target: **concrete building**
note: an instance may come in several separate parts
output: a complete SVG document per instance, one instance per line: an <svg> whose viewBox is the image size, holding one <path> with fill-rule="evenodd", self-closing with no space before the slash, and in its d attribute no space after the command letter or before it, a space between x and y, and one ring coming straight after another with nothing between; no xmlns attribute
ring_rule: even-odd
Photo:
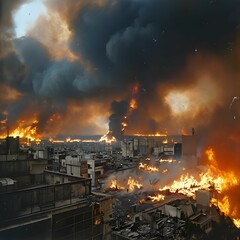
<svg viewBox="0 0 240 240"><path fill-rule="evenodd" d="M96 187L99 181L99 180L104 173L104 165L106 164L106 160L102 159L102 160L89 159L88 161L87 159L88 173L88 177L92 179L92 185Z"/></svg>
<svg viewBox="0 0 240 240"><path fill-rule="evenodd" d="M80 176L87 177L92 179L92 186L97 186L99 179L103 176L104 172L104 167L106 163L106 159L98 159L95 154L86 154L76 155L77 154L70 156L66 156L65 162L66 166L67 174L75 176Z"/></svg>
<svg viewBox="0 0 240 240"><path fill-rule="evenodd" d="M75 155L71 156L66 156L65 162L66 166L67 174L75 176L79 176L88 177L88 172L87 161L83 159L81 155Z"/></svg>
<svg viewBox="0 0 240 240"><path fill-rule="evenodd" d="M33 185L32 183L26 184L24 188L18 189L14 191L2 192L0 194L0 225L0 239L22 239L26 240L35 239L61 239L110 239L111 228L109 226L109 222L111 218L112 210L112 198L106 194L97 195L91 193L91 179L71 176L64 174L49 171L45 171L42 175L41 181Z"/></svg>
<svg viewBox="0 0 240 240"><path fill-rule="evenodd" d="M125 140L121 142L121 146L122 154L123 157L131 157L131 159L134 155L134 141L132 140L126 140L125 138Z"/></svg>

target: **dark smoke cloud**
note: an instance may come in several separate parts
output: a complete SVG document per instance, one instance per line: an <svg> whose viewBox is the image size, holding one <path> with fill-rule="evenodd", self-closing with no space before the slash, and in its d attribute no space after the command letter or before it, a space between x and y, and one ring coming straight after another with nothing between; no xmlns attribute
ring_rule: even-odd
<svg viewBox="0 0 240 240"><path fill-rule="evenodd" d="M186 77L178 78L174 77L185 71L190 56L201 55L214 55L231 65L231 52L234 48L239 31L240 20L238 14L240 7L239 1L231 0L209 1L205 0L199 1L178 0L170 1L165 0L137 1L124 0L120 1L79 1L50 1L46 1L52 12L56 10L67 23L72 36L69 42L69 47L73 53L89 62L91 66L91 72L77 60L61 59L56 60L51 58L49 46L45 46L30 36L12 41L14 34L13 29L12 14L23 1L1 1L1 8L3 13L1 26L8 35L7 42L14 45L15 52L1 58L1 82L7 84L24 95L17 102L9 104L10 113L14 108L13 121L20 116L22 108L27 109L30 102L45 106L38 110L43 127L51 114L58 111L64 115L69 99L77 99L82 104L86 104L87 100L105 102L106 98L114 100L118 100L119 104L128 100L131 90L128 89L136 82L140 83L139 109L129 117L130 129L141 130L143 123L145 131L154 131L165 127L163 122L171 116L170 110L166 108L163 97L165 94L164 90L159 97L159 84L165 89L173 87L184 89L196 82L196 78ZM112 114L109 125L113 132L119 133L121 119L123 115L120 107L108 109ZM161 118L155 113L160 109ZM1 109L5 109L6 105L2 104ZM221 80L220 85L226 86Z"/></svg>
<svg viewBox="0 0 240 240"><path fill-rule="evenodd" d="M124 132L122 129L122 125L121 124L124 120L124 116L126 116L128 109L128 103L127 101L123 101L119 102L115 101L111 104L111 110L112 114L109 118L109 130L112 136L114 136L119 139Z"/></svg>

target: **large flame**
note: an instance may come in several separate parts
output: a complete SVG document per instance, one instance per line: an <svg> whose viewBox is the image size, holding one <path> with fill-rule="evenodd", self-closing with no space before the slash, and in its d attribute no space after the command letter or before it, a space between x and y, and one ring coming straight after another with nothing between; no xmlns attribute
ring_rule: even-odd
<svg viewBox="0 0 240 240"><path fill-rule="evenodd" d="M38 132L38 120L35 119L31 124L26 124L26 122L24 121L20 121L19 120L18 125L15 129L11 130L8 134L8 129L7 132L5 135L0 136L0 138L4 138L8 135L14 137L18 137L27 139L31 141L36 141L36 142L40 141L40 136ZM5 123L6 124L6 128L8 128L7 125L7 119Z"/></svg>
<svg viewBox="0 0 240 240"><path fill-rule="evenodd" d="M235 225L239 227L239 219L237 215L237 211L235 210L231 211L231 208L229 202L229 196L225 195L225 191L229 190L230 188L238 185L239 181L233 172L222 171L218 168L217 163L214 152L212 148L208 148L205 153L207 154L209 163L208 168L204 171L195 176L188 173L181 175L179 179L174 181L170 184L163 187L158 190L162 191L167 189L171 192L178 192L190 197L194 197L196 191L202 189L206 189L214 191L217 191L220 195L217 201L212 201L212 204L217 205L222 212L229 216L233 218Z"/></svg>

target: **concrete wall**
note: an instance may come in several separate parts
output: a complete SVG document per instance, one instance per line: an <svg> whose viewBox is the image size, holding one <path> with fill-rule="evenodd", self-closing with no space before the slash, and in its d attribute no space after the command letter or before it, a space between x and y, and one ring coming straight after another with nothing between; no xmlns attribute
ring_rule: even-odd
<svg viewBox="0 0 240 240"><path fill-rule="evenodd" d="M164 207L164 214L168 216L181 218L181 213L180 209L179 209L176 207L174 207L170 205L165 204Z"/></svg>

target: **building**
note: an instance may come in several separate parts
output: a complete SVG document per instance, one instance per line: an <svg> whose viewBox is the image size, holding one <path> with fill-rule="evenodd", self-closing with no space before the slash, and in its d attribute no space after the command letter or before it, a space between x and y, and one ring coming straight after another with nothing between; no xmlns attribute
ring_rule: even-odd
<svg viewBox="0 0 240 240"><path fill-rule="evenodd" d="M103 176L104 172L104 165L106 164L106 160L102 159L89 159L88 161L87 159L88 173L88 177L92 179L92 184L93 186L97 186L99 182L99 179Z"/></svg>
<svg viewBox="0 0 240 240"><path fill-rule="evenodd" d="M66 156L65 162L67 173L67 174L75 176L79 176L88 177L88 170L87 161L82 158L81 155L74 155L70 156Z"/></svg>
<svg viewBox="0 0 240 240"><path fill-rule="evenodd" d="M97 195L91 193L91 179L79 177L70 176L66 174L58 173L50 171L43 171L41 180L34 184L32 183L27 184L23 187L18 189L0 193L0 239L50 239L110 239L110 235L111 231L108 225L111 217L112 203L112 198L106 194Z"/></svg>

